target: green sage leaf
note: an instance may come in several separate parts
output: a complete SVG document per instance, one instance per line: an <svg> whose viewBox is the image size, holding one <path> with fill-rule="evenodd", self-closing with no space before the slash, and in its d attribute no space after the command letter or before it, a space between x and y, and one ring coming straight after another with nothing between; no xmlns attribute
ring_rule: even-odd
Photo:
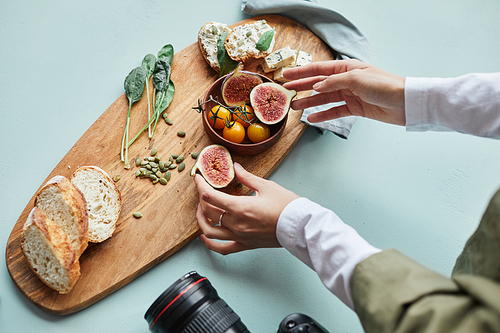
<svg viewBox="0 0 500 333"><path fill-rule="evenodd" d="M166 62L171 66L173 61L174 53L174 49L172 45L170 44L166 44L158 53L157 58Z"/></svg>
<svg viewBox="0 0 500 333"><path fill-rule="evenodd" d="M125 79L124 83L124 87L125 93L128 99L130 104L134 103L139 100L140 100L143 94L144 89L147 78L146 70L141 65L130 72Z"/></svg>
<svg viewBox="0 0 500 333"><path fill-rule="evenodd" d="M169 64L165 61L163 60L157 60L156 62L156 66L153 75L153 83L155 87L158 92L163 92L167 90L170 78L171 72L171 68Z"/></svg>
<svg viewBox="0 0 500 333"><path fill-rule="evenodd" d="M155 69L156 61L156 57L152 54L147 54L144 58L142 62L142 66L146 69L146 73L148 78L152 75Z"/></svg>
<svg viewBox="0 0 500 333"><path fill-rule="evenodd" d="M264 51L268 50L272 42L274 36L275 30L275 28L271 29L273 30L269 30L264 33L260 38L256 45L256 48L260 51Z"/></svg>
<svg viewBox="0 0 500 333"><path fill-rule="evenodd" d="M217 57L220 68L220 72L219 77L220 77L235 70L239 63L230 58L225 48L225 41L228 34L226 31L219 36L217 43Z"/></svg>

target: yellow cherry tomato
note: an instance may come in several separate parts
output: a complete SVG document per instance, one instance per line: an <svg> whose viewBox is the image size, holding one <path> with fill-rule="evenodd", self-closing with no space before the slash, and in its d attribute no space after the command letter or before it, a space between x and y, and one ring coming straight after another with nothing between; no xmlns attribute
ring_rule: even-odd
<svg viewBox="0 0 500 333"><path fill-rule="evenodd" d="M245 136L245 129L242 124L241 124L237 122L233 122L231 127L225 127L223 131L223 136L225 139L235 143L240 143L244 140Z"/></svg>
<svg viewBox="0 0 500 333"><path fill-rule="evenodd" d="M255 117L254 112L251 106L247 105L243 106L245 107L242 106L234 110L232 117L233 121L234 121L241 123L246 129L251 123L255 122Z"/></svg>
<svg viewBox="0 0 500 333"><path fill-rule="evenodd" d="M269 138L270 136L270 130L268 126L262 123L253 123L248 127L247 132L248 137L253 143L257 143L265 140Z"/></svg>
<svg viewBox="0 0 500 333"><path fill-rule="evenodd" d="M208 122L213 128L218 129L222 129L226 126L226 121L230 121L231 119L231 115L230 111L226 108L222 106L218 105L217 105L213 107L212 108L208 116Z"/></svg>

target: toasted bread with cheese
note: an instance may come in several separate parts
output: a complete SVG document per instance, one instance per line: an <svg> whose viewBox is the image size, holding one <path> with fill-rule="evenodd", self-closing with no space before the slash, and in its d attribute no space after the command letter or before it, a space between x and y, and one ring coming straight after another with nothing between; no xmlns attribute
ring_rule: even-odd
<svg viewBox="0 0 500 333"><path fill-rule="evenodd" d="M267 31L272 29L265 20L257 20L246 24L235 27L225 40L225 47L229 56L234 60L240 62L244 62L251 58L262 58L270 54L274 48L276 32L275 33L268 49L264 51L257 50L256 46L261 36Z"/></svg>
<svg viewBox="0 0 500 333"><path fill-rule="evenodd" d="M38 192L35 199L35 206L42 210L48 218L58 225L68 237L75 251L76 258L79 258L88 245L88 222L87 207L85 199L81 191L72 184L70 180L63 176L55 176L46 183Z"/></svg>
<svg viewBox="0 0 500 333"><path fill-rule="evenodd" d="M79 262L76 257L74 249L68 237L63 231L61 227L48 218L42 209L34 207L30 213L24 225L21 235L21 248L30 266L34 272L46 285L62 294L68 293L74 286L80 275L80 269Z"/></svg>
<svg viewBox="0 0 500 333"><path fill-rule="evenodd" d="M201 52L204 58L207 62L216 72L220 72L220 66L218 61L217 52L217 43L220 35L224 32L230 33L231 29L225 24L211 21L213 22L206 23L200 30L198 34L198 44Z"/></svg>
<svg viewBox="0 0 500 333"><path fill-rule="evenodd" d="M122 201L120 192L115 183L105 171L98 167L94 166L85 166L77 169L71 177L71 182L82 192L87 204L88 214L88 236L90 242L99 243L111 237L116 228L116 225L121 211Z"/></svg>

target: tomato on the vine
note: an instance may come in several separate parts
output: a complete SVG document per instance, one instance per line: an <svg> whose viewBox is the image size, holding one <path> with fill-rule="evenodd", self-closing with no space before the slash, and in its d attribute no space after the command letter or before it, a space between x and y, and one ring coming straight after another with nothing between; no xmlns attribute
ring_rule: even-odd
<svg viewBox="0 0 500 333"><path fill-rule="evenodd" d="M224 127L223 134L223 136L225 139L235 143L240 143L244 140L245 136L245 129L241 123L237 122L232 122L229 127Z"/></svg>
<svg viewBox="0 0 500 333"><path fill-rule="evenodd" d="M232 117L233 121L234 121L241 123L246 129L250 124L255 122L255 117L254 112L251 106L247 105L236 108L233 112Z"/></svg>
<svg viewBox="0 0 500 333"><path fill-rule="evenodd" d="M265 140L269 138L270 136L270 131L269 126L266 125L262 123L253 123L248 127L247 132L248 137L253 143L257 143Z"/></svg>
<svg viewBox="0 0 500 333"><path fill-rule="evenodd" d="M217 105L213 107L212 108L208 116L208 122L213 128L217 129L221 129L225 128L226 121L227 122L231 120L231 115L230 111L226 108L222 106L218 105Z"/></svg>

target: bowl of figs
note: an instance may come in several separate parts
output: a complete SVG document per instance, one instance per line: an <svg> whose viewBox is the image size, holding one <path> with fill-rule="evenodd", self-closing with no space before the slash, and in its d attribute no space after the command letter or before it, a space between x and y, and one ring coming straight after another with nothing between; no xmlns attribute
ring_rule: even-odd
<svg viewBox="0 0 500 333"><path fill-rule="evenodd" d="M203 126L207 134L213 142L224 146L233 154L242 156L259 154L272 147L280 138L285 128L291 101L296 95L296 91L286 89L265 76L255 73L238 69L216 80L207 91L201 106Z"/></svg>

